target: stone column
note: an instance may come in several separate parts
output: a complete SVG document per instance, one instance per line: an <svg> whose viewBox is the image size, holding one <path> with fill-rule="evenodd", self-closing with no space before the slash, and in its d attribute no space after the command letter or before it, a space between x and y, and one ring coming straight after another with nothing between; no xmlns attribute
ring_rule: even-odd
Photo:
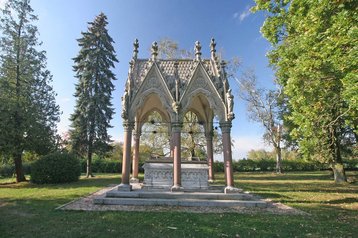
<svg viewBox="0 0 358 238"><path fill-rule="evenodd" d="M134 149L133 154L132 171L132 177L130 180L131 183L137 183L139 182L138 173L139 167L138 169L139 163L139 155L140 137L141 136L140 132L136 131L134 135L133 134L134 140Z"/></svg>
<svg viewBox="0 0 358 238"><path fill-rule="evenodd" d="M208 132L206 136L207 148L207 160L209 168L208 175L208 180L209 182L213 182L214 180L214 170L213 165L214 167L213 154L213 136L211 131L209 134Z"/></svg>
<svg viewBox="0 0 358 238"><path fill-rule="evenodd" d="M177 191L181 191L184 189L181 185L181 126L183 126L179 123L176 123L172 125L172 135L174 150L173 170L173 186L171 187L171 191L173 192Z"/></svg>
<svg viewBox="0 0 358 238"><path fill-rule="evenodd" d="M232 160L231 139L231 134L230 136L232 123L230 121L228 122L222 122L221 121L220 126L222 133L223 148L224 164L224 169L225 173L226 185L224 192L227 193L239 192L239 189L235 188L234 185L233 173Z"/></svg>
<svg viewBox="0 0 358 238"><path fill-rule="evenodd" d="M174 146L173 139L174 141L173 137L173 133L171 133L170 136L170 141L169 139L170 147L170 157L173 158L174 156Z"/></svg>
<svg viewBox="0 0 358 238"><path fill-rule="evenodd" d="M120 185L118 186L118 190L125 191L131 191L131 187L129 179L130 175L131 161L131 143L132 137L133 123L126 121L124 123L123 121L124 133L123 151L122 168L122 181Z"/></svg>

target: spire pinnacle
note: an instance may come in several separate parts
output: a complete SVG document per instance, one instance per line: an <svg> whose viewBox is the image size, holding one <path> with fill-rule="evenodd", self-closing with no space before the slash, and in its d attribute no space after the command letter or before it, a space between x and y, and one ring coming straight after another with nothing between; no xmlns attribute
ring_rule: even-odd
<svg viewBox="0 0 358 238"><path fill-rule="evenodd" d="M157 59L158 51L158 45L156 41L155 40L152 44L151 51L152 60L155 61Z"/></svg>
<svg viewBox="0 0 358 238"><path fill-rule="evenodd" d="M194 48L196 60L200 61L201 59L201 53L202 55L201 50L201 45L199 41L196 41L195 44L195 48Z"/></svg>
<svg viewBox="0 0 358 238"><path fill-rule="evenodd" d="M216 48L216 43L214 38L211 38L210 48L211 52L211 58L212 60L216 60L216 51L215 46Z"/></svg>
<svg viewBox="0 0 358 238"><path fill-rule="evenodd" d="M137 59L139 44L138 39L135 39L133 45L133 58L132 56L133 60L135 60Z"/></svg>

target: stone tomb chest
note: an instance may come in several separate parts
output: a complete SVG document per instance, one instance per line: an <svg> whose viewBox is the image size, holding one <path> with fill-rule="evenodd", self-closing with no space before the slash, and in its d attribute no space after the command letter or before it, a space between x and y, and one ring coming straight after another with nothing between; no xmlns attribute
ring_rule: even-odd
<svg viewBox="0 0 358 238"><path fill-rule="evenodd" d="M144 170L144 176L143 189L170 189L171 186L173 186L173 164L172 160L162 160L160 161L150 161L146 162L143 166ZM183 189L208 189L208 166L206 162L182 161L181 166L181 181Z"/></svg>

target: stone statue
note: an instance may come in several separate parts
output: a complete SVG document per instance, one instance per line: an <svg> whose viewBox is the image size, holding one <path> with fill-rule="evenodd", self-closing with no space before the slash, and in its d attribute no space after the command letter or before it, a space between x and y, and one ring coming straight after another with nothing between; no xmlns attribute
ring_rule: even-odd
<svg viewBox="0 0 358 238"><path fill-rule="evenodd" d="M128 92L129 91L125 90L124 94L121 99L122 99L122 113L121 115L123 119L127 119L127 115L128 103Z"/></svg>
<svg viewBox="0 0 358 238"><path fill-rule="evenodd" d="M229 89L226 94L227 101L228 113L230 115L234 114L233 113L233 109L234 103L233 99L234 97L232 94L231 89Z"/></svg>

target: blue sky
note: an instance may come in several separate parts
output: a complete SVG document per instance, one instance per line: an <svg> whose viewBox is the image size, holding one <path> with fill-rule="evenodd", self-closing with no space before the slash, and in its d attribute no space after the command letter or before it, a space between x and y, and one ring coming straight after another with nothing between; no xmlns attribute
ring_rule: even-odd
<svg viewBox="0 0 358 238"><path fill-rule="evenodd" d="M114 83L116 88L113 94L113 101L116 113L112 122L113 127L108 131L116 141L122 141L122 122L120 117L121 107L120 99L122 95L128 69L128 63L131 58L133 39L138 38L140 43L139 58L149 58L149 53L148 49L153 41L168 37L178 42L181 49L192 49L196 40L201 41L203 57L209 57L210 53L209 43L212 36L217 40L217 49L222 48L226 59L237 56L243 61L241 71L250 68L255 69L259 82L266 87L272 87L274 74L268 66L268 62L265 55L270 48L268 42L260 35L260 28L264 20L263 13L250 13L249 8L254 5L253 0L157 0L39 0L32 0L31 5L40 19L37 23L40 33L39 39L43 42L42 49L47 50L48 68L53 75L53 87L58 94L57 101L63 113L58 128L61 134L69 129L69 115L73 112L75 101L73 95L76 81L72 67L73 63L72 58L76 56L79 50L76 39L81 37L81 32L87 30L87 23L93 20L101 12L106 14L109 22L108 30L115 42L115 48L119 62L114 70L118 80ZM235 145L233 149L233 158L238 159L244 157L249 149L265 148L262 138L263 129L256 123L248 121L244 103L236 95L235 100L235 112L236 118L233 122L232 136L235 141ZM237 95L237 88L235 82L230 82L235 94ZM0 7L4 1L0 0ZM220 159L219 155L214 159Z"/></svg>

